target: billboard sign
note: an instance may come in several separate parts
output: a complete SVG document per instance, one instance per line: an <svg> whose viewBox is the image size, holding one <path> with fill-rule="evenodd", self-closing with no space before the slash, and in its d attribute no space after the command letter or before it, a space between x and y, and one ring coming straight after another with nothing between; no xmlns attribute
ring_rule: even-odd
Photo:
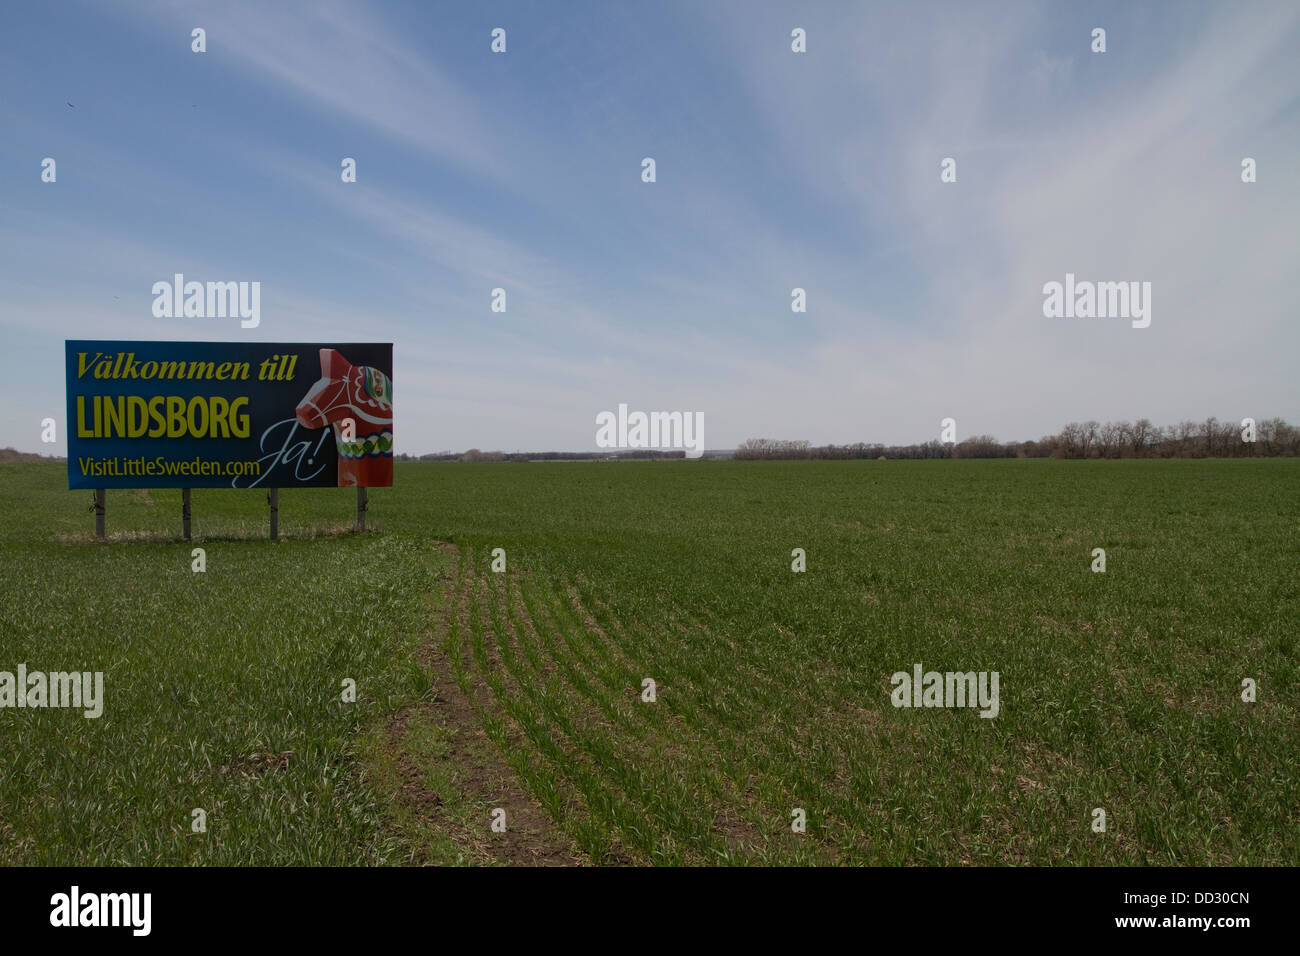
<svg viewBox="0 0 1300 956"><path fill-rule="evenodd" d="M65 342L69 488L180 488L391 487L393 470L392 344L374 344L94 341Z"/></svg>

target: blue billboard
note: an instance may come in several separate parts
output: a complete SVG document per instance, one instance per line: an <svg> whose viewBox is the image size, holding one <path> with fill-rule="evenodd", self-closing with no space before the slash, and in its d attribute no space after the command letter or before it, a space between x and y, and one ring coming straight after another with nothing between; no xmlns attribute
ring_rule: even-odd
<svg viewBox="0 0 1300 956"><path fill-rule="evenodd" d="M69 488L338 487L391 486L393 473L392 344L261 343L68 340L65 344Z"/></svg>

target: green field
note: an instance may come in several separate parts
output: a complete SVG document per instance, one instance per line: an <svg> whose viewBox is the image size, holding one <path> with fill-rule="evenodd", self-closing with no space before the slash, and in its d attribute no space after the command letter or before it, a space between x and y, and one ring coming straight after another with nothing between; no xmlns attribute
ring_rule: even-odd
<svg viewBox="0 0 1300 956"><path fill-rule="evenodd" d="M0 710L0 862L8 864L732 863L947 864L1294 864L1300 861L1297 656L1300 460L944 461L398 464L396 487L371 492L370 532L344 533L355 499L342 489L281 492L281 542L265 541L266 501L262 492L194 491L195 541L179 541L179 491L109 492L107 543L93 540L89 492L67 492L62 465L1 464L0 669L104 671L105 715L92 721L70 710ZM1000 714L983 720L974 709L894 708L889 676L919 663L927 670L1000 672ZM791 572L791 549L806 549L807 572ZM1258 681L1258 701L1242 702L1242 678ZM207 572L190 571L194 546L206 549ZM1089 571L1095 547L1106 548L1106 573ZM356 680L357 703L340 700L342 680ZM191 833L193 809L206 810L207 832ZM495 807L506 809L506 833L489 829ZM491 572L492 549L506 550L506 572ZM793 809L806 811L807 832L791 832ZM1096 807L1108 814L1104 834L1090 826ZM643 678L656 681L655 702L642 701Z"/></svg>

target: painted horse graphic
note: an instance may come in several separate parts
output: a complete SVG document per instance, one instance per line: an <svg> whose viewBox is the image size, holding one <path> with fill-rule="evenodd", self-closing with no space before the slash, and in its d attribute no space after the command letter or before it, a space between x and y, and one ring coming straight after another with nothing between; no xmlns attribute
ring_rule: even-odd
<svg viewBox="0 0 1300 956"><path fill-rule="evenodd" d="M391 486L393 470L392 434L392 383L388 376L378 369L366 366L354 366L335 349L323 348L319 352L322 377L311 387L296 408L296 419L305 428L316 429L332 424L338 453L338 486ZM350 418L355 433L349 439L344 433L344 425Z"/></svg>

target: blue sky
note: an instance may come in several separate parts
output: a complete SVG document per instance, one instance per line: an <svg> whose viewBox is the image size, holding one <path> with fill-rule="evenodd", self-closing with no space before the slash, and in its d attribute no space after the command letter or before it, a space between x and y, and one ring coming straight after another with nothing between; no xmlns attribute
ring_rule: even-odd
<svg viewBox="0 0 1300 956"><path fill-rule="evenodd" d="M1300 418L1297 225L1300 220L1300 5L1271 4L904 3L221 3L32 4L6 10L0 57L0 325L7 350L0 446L64 453L39 441L41 418L63 419L64 338L394 342L398 451L594 449L596 413L617 408L703 412L707 447L724 448L756 436L832 441L928 441L950 415L963 435L1035 438L1078 418ZM1069 271L1083 278L1153 282L1152 324L1044 318L1042 286ZM261 326L245 331L235 319L155 319L151 286L178 271L190 279L261 281ZM940 160L957 159L957 183L939 183ZM790 312L790 289L807 289L808 313ZM342 157L357 159L358 183L340 182ZM1244 156L1257 159L1259 182L1240 183ZM489 52L492 28L507 29L507 53ZM190 52L191 28L207 30L207 53ZM1107 29L1107 53L1089 51L1094 26ZM507 313L489 311L492 288L507 290ZM41 159L57 160L57 183L40 182ZM792 28L807 30L807 54L790 51ZM641 182L642 157L656 158L657 183Z"/></svg>

